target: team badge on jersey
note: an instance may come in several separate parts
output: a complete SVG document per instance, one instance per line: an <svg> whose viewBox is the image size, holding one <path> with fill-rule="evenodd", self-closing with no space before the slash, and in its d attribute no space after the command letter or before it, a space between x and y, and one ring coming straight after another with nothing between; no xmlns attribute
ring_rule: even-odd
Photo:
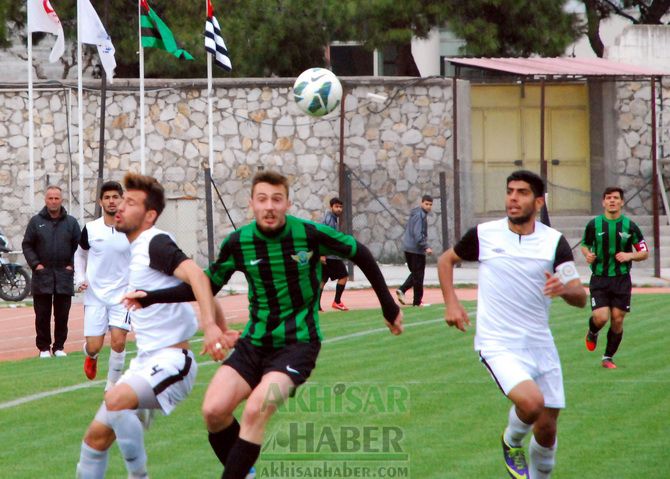
<svg viewBox="0 0 670 479"><path fill-rule="evenodd" d="M291 258L299 264L300 266L304 266L308 264L313 255L313 251L298 251L295 255L291 255Z"/></svg>

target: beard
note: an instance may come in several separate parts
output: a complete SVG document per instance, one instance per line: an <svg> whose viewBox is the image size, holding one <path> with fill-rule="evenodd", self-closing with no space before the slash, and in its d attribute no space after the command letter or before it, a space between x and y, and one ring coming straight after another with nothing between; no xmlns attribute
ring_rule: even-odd
<svg viewBox="0 0 670 479"><path fill-rule="evenodd" d="M530 221L533 215L533 211L530 211L518 217L514 217L514 218L508 215L508 220L513 224L517 225L524 224Z"/></svg>

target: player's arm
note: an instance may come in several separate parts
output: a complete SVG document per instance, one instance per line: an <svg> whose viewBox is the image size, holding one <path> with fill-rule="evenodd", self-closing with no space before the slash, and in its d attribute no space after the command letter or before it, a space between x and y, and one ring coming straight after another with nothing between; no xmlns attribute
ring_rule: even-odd
<svg viewBox="0 0 670 479"><path fill-rule="evenodd" d="M465 332L470 323L468 315L456 295L453 281L454 277L453 273L455 265L459 263L463 260L472 261L477 261L479 258L479 242L477 228L475 227L467 231L457 244L443 253L438 259L437 267L439 280L445 304L445 321L450 327L454 326L458 329Z"/></svg>
<svg viewBox="0 0 670 479"><path fill-rule="evenodd" d="M453 281L454 277L453 273L455 265L461 262L461 258L455 253L454 248L450 248L439 257L437 263L438 277L445 304L445 320L448 326L454 326L465 333L466 327L470 325L469 317L456 295Z"/></svg>
<svg viewBox="0 0 670 479"><path fill-rule="evenodd" d="M633 251L629 252L618 252L615 256L618 262L641 261L646 260L649 255L649 248L639 228L636 224L632 224Z"/></svg>
<svg viewBox="0 0 670 479"><path fill-rule="evenodd" d="M381 305L383 315L390 330L395 336L403 333L402 312L391 295L387 285L379 267L368 248L360 242L356 241L356 251L351 260L359 267L370 283Z"/></svg>
<svg viewBox="0 0 670 479"><path fill-rule="evenodd" d="M549 272L545 272L546 276L545 286L543 292L546 296L553 297L560 296L564 301L570 305L581 308L586 305L587 296L576 267L570 246L564 236L561 236L558 242L555 255L554 268L555 274L551 275Z"/></svg>
<svg viewBox="0 0 670 479"><path fill-rule="evenodd" d="M585 229L581 244L580 250L582 254L586 260L588 264L592 264L596 260L596 256L592 249L595 242L595 225L592 219L587 225Z"/></svg>
<svg viewBox="0 0 670 479"><path fill-rule="evenodd" d="M86 276L87 260L90 247L88 240L88 231L86 226L84 226L79 239L79 245L74 256L74 275L75 289L79 292L86 290L88 288L88 284Z"/></svg>
<svg viewBox="0 0 670 479"><path fill-rule="evenodd" d="M139 307L146 307L156 303L190 302L196 299L193 291L191 287L188 283L182 283L173 287L159 290L136 292L131 292L125 296L124 304L131 309ZM235 264L232 252L232 245L231 236L228 236L222 243L218 258L209 267L205 272L210 282L210 287L214 297L227 282L235 271Z"/></svg>
<svg viewBox="0 0 670 479"><path fill-rule="evenodd" d="M223 360L227 350L234 346L233 337L225 334L227 328L223 314L219 306L218 310L214 300L209 280L200 267L192 259L184 259L174 271L173 275L185 283L190 285L200 309L200 325L204 335L204 340L202 354L210 354L214 360Z"/></svg>

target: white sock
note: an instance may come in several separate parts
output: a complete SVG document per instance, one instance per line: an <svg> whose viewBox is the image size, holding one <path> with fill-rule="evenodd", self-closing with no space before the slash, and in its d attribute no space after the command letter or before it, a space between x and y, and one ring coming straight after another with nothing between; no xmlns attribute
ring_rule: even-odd
<svg viewBox="0 0 670 479"><path fill-rule="evenodd" d="M136 414L136 411L127 409L118 411L108 411L107 416L116 436L117 442L125 461L128 472L132 475L141 477L146 474L146 467L147 457L143 440L143 428Z"/></svg>
<svg viewBox="0 0 670 479"><path fill-rule="evenodd" d="M529 474L531 479L549 479L555 464L555 460L557 445L557 440L551 448L544 447L537 443L534 436L532 436L530 441L529 450Z"/></svg>
<svg viewBox="0 0 670 479"><path fill-rule="evenodd" d="M87 344L88 343L84 342L83 347L83 351L85 355L93 359L97 359L99 353L92 355L87 351Z"/></svg>
<svg viewBox="0 0 670 479"><path fill-rule="evenodd" d="M110 352L109 362L108 377L107 375L108 384L114 385L122 375L125 361L125 357L126 353L125 349L121 352L117 352L112 349Z"/></svg>
<svg viewBox="0 0 670 479"><path fill-rule="evenodd" d="M533 424L527 424L520 419L516 413L516 408L513 404L508 415L508 425L504 433L504 438L508 445L515 447L520 447L525 437L529 432Z"/></svg>
<svg viewBox="0 0 670 479"><path fill-rule="evenodd" d="M76 475L77 479L95 479L104 478L107 466L108 458L108 451L99 451L90 447L84 442L82 442L79 462L77 465Z"/></svg>

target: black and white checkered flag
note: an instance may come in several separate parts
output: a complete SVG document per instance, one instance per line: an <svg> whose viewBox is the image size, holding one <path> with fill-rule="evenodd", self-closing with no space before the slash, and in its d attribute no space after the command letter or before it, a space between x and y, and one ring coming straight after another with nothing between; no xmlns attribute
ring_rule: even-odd
<svg viewBox="0 0 670 479"><path fill-rule="evenodd" d="M215 64L227 71L232 71L232 66L225 43L220 33L220 29L216 17L213 16L208 18L206 22L205 41L205 49L214 56L214 60Z"/></svg>
<svg viewBox="0 0 670 479"><path fill-rule="evenodd" d="M207 52L213 55L215 64L227 71L232 71L232 66L224 40L221 35L219 23L213 13L213 9L210 1L208 1L208 16L205 27L205 48Z"/></svg>

